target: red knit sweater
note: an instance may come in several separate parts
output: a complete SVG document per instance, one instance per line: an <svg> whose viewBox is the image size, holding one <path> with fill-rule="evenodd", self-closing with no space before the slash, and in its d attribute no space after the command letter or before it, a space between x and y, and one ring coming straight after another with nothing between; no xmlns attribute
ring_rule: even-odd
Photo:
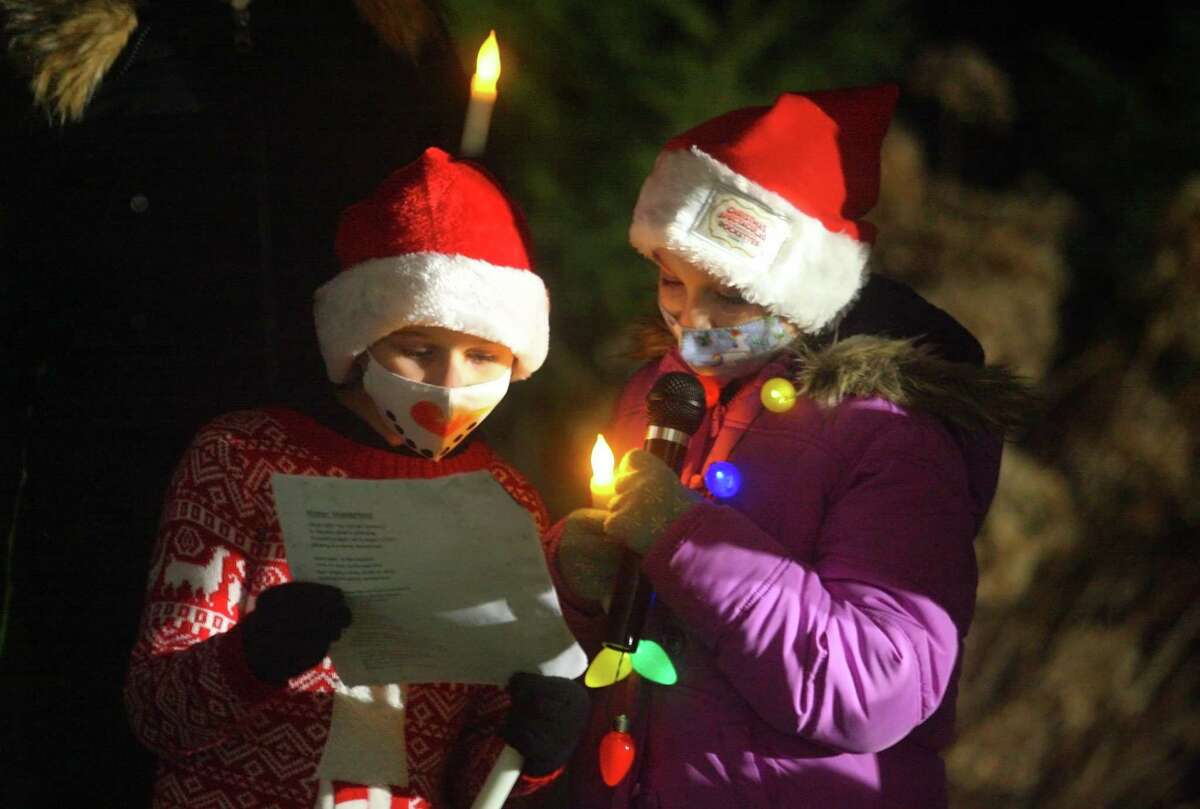
<svg viewBox="0 0 1200 809"><path fill-rule="evenodd" d="M134 733L161 758L152 801L154 809L205 806L311 808L317 793L316 767L327 739L336 674L328 660L279 688L258 681L246 666L238 624L262 590L291 580L269 481L273 473L376 479L427 478L486 469L532 514L541 533L549 523L539 494L523 477L478 440L439 463L357 443L290 409L240 411L216 419L198 433L170 481L153 556L142 623L126 683L127 708ZM509 706L505 690L484 685L418 684L407 687L405 728L412 806L468 806L503 745L495 733ZM542 782L522 781L516 790L529 792Z"/></svg>

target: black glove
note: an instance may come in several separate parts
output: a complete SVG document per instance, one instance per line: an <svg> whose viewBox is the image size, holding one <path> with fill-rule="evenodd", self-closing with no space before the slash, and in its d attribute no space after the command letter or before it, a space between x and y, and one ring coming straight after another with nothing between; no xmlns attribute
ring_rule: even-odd
<svg viewBox="0 0 1200 809"><path fill-rule="evenodd" d="M253 674L264 682L280 684L317 664L325 657L331 644L351 622L351 614L340 588L312 582L290 582L269 588L259 595L254 610L240 622L245 659Z"/></svg>
<svg viewBox="0 0 1200 809"><path fill-rule="evenodd" d="M499 735L525 758L523 773L533 777L546 775L562 767L569 760L585 729L590 711L590 699L582 683L565 678L520 672L512 676L508 685L512 706Z"/></svg>

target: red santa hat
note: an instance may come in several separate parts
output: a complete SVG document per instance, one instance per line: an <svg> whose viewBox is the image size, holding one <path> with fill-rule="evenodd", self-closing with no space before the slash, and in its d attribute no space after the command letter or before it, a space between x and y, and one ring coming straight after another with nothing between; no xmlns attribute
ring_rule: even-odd
<svg viewBox="0 0 1200 809"><path fill-rule="evenodd" d="M421 157L390 175L370 197L347 208L342 214L334 246L343 271L316 291L314 310L318 339L330 379L336 383L348 381L355 358L377 340L405 326L439 326L504 344L514 353L513 380L525 379L542 365L548 351L548 296L542 280L531 270L529 241L523 215L492 178L476 163L455 159L441 149L429 148Z"/></svg>
<svg viewBox="0 0 1200 809"><path fill-rule="evenodd" d="M773 106L738 109L704 123L668 141L641 190L629 234L632 245L649 258L659 248L667 248L739 290L747 300L761 305L807 332L821 331L850 306L865 280L867 260L876 229L861 218L875 205L879 190L881 145L899 92L890 86L781 95Z"/></svg>

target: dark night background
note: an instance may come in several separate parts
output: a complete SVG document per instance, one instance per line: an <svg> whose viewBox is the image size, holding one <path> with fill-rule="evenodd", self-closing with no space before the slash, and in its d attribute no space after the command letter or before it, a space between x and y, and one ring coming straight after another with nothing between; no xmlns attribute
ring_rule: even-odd
<svg viewBox="0 0 1200 809"><path fill-rule="evenodd" d="M535 379L515 387L484 431L543 490L555 518L584 501L587 450L625 373L621 326L651 309L652 278L624 239L637 188L666 137L732 107L769 103L781 91L895 81L904 92L885 154L877 269L913 285L980 335L991 361L1007 362L1043 385L1049 404L1041 422L1007 451L1000 493L980 540L980 604L963 668L959 742L946 754L956 807L1200 807L1200 785L1191 774L1200 751L1197 449L1200 427L1200 13L1184 2L1144 3L1119 13L1073 4L950 4L873 0L858 3L674 0L521 3L445 1L434 20L419 2L394 2L408 36L403 44L368 27L349 0L316 4L250 3L251 48L236 46L228 5L213 3L142 3L137 29L78 123L52 124L35 108L19 61L0 73L2 309L5 355L0 516L6 530L4 632L0 640L0 806L144 806L153 763L127 730L120 694L165 480L193 432L211 416L238 407L324 395L309 310L312 290L335 272L331 241L337 212L430 144L456 149L475 47L495 27L504 65L486 162L527 210L553 307L551 358Z"/></svg>

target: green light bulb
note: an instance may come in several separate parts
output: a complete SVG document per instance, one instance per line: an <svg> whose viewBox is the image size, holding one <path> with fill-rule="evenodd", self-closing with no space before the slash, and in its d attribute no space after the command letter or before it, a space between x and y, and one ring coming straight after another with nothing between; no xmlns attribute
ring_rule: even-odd
<svg viewBox="0 0 1200 809"><path fill-rule="evenodd" d="M673 685L677 680L677 673L666 652L660 645L653 641L643 638L639 642L638 647L632 658L632 666L642 677L662 685Z"/></svg>

